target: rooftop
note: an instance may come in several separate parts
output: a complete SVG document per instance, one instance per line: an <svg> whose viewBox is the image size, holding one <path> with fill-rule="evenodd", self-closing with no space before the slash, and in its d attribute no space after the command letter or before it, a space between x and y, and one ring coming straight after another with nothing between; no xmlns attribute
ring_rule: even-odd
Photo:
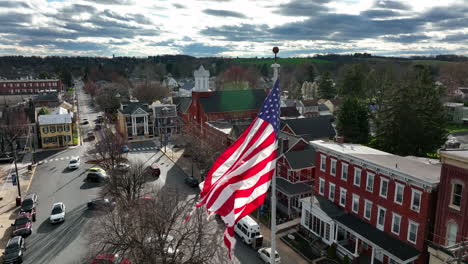
<svg viewBox="0 0 468 264"><path fill-rule="evenodd" d="M48 115L40 115L38 118L39 125L50 125L57 124L72 123L72 118L71 114L50 114Z"/></svg>
<svg viewBox="0 0 468 264"><path fill-rule="evenodd" d="M290 127L297 136L300 136L307 140L311 140L323 138L327 138L334 137L336 133L331 123L332 120L330 116L319 116L317 117L300 118L294 119L289 119L281 120L281 130L286 124Z"/></svg>
<svg viewBox="0 0 468 264"><path fill-rule="evenodd" d="M0 83L4 83L9 82L7 83L14 82L55 82L60 80L58 79L38 79L34 80L0 80Z"/></svg>
<svg viewBox="0 0 468 264"><path fill-rule="evenodd" d="M415 158L404 157L385 152L358 144L346 144L348 143L341 144L334 142L326 142L322 140L318 140L309 142L318 149L326 149L339 154L343 154L360 159L371 164L405 174L411 177L414 177L431 184L436 184L440 182L440 176L441 168L440 163L435 164L431 164L419 161L415 162Z"/></svg>

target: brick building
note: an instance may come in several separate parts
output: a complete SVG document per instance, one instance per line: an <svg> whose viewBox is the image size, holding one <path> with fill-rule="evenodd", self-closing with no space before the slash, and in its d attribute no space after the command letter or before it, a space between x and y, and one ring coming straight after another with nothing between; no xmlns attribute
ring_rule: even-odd
<svg viewBox="0 0 468 264"><path fill-rule="evenodd" d="M36 94L45 91L54 91L61 92L63 88L61 80L0 80L0 94L3 95L29 94Z"/></svg>
<svg viewBox="0 0 468 264"><path fill-rule="evenodd" d="M448 260L454 258L457 253L452 250L457 248L462 242L466 242L465 251L462 255L465 255L465 263L468 263L468 168L468 150L462 151L441 151L440 154L442 163L442 167L437 206L434 234L429 250L431 264L438 264L447 263Z"/></svg>
<svg viewBox="0 0 468 264"><path fill-rule="evenodd" d="M315 173L314 196L303 199L301 225L329 245L336 244L338 256L346 256L355 263L398 263L402 264L413 263L423 264L428 262L427 243L431 238L435 218L436 192L440 177L440 165L391 154L356 144L341 144L334 142L310 141L317 153L315 163L317 167Z"/></svg>

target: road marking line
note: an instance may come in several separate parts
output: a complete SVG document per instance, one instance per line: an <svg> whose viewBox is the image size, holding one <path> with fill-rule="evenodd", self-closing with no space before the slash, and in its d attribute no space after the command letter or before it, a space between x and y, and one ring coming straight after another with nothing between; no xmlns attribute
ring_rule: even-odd
<svg viewBox="0 0 468 264"><path fill-rule="evenodd" d="M60 160L64 160L63 156L61 159L60 157Z"/></svg>
<svg viewBox="0 0 468 264"><path fill-rule="evenodd" d="M56 158L55 161L58 161L59 159L60 158Z"/></svg>

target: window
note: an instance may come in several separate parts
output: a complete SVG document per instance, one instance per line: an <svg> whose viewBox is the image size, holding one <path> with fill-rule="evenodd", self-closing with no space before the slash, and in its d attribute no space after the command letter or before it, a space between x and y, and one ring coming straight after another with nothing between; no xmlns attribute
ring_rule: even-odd
<svg viewBox="0 0 468 264"><path fill-rule="evenodd" d="M399 235L400 229L401 220L401 216L397 214L393 213L392 222L392 233Z"/></svg>
<svg viewBox="0 0 468 264"><path fill-rule="evenodd" d="M418 212L420 211L420 207L421 201L422 192L414 189L412 189L412 195L411 210Z"/></svg>
<svg viewBox="0 0 468 264"><path fill-rule="evenodd" d="M335 188L335 184L330 183L329 186L329 198L332 202L334 200Z"/></svg>
<svg viewBox="0 0 468 264"><path fill-rule="evenodd" d="M321 178L319 178L319 193L322 195L324 195L324 190L325 180Z"/></svg>
<svg viewBox="0 0 468 264"><path fill-rule="evenodd" d="M50 132L53 133L55 132L55 126L50 126Z"/></svg>
<svg viewBox="0 0 468 264"><path fill-rule="evenodd" d="M341 179L345 181L347 180L348 170L348 164L346 164L342 163Z"/></svg>
<svg viewBox="0 0 468 264"><path fill-rule="evenodd" d="M48 132L48 127L43 127L42 129L43 133L47 134Z"/></svg>
<svg viewBox="0 0 468 264"><path fill-rule="evenodd" d="M325 155L321 155L320 170L324 172L326 171L326 157Z"/></svg>
<svg viewBox="0 0 468 264"><path fill-rule="evenodd" d="M395 193L394 202L398 204L402 205L403 201L404 185L400 184L401 183L396 183L395 186Z"/></svg>
<svg viewBox="0 0 468 264"><path fill-rule="evenodd" d="M380 181L380 191L379 195L384 198L387 198L388 190L388 183L389 183L388 179L382 178L381 176Z"/></svg>
<svg viewBox="0 0 468 264"><path fill-rule="evenodd" d="M347 190L343 188L340 187L340 199L339 204L344 207L345 207L346 203L346 198Z"/></svg>
<svg viewBox="0 0 468 264"><path fill-rule="evenodd" d="M456 244L457 234L458 230L458 226L455 222L451 221L447 224L447 240L446 242L447 246L451 246Z"/></svg>
<svg viewBox="0 0 468 264"><path fill-rule="evenodd" d="M367 173L366 184L366 190L370 192L373 192L374 180L375 174L369 172Z"/></svg>
<svg viewBox="0 0 468 264"><path fill-rule="evenodd" d="M360 186L361 180L361 169L357 168L355 168L354 173L355 171L354 176L354 185L359 186Z"/></svg>
<svg viewBox="0 0 468 264"><path fill-rule="evenodd" d="M59 125L61 126L57 126L57 132L62 132L63 130L63 126Z"/></svg>
<svg viewBox="0 0 468 264"><path fill-rule="evenodd" d="M451 201L450 203L451 207L459 210L461 205L461 201L462 195L463 186L460 184L454 183L456 184L452 184L452 190Z"/></svg>
<svg viewBox="0 0 468 264"><path fill-rule="evenodd" d="M357 214L359 213L359 196L354 194L353 193L352 204L352 211Z"/></svg>
<svg viewBox="0 0 468 264"><path fill-rule="evenodd" d="M385 220L386 209L382 208L383 207L378 207L378 216L377 223L376 227L381 230L383 231L384 230Z"/></svg>
<svg viewBox="0 0 468 264"><path fill-rule="evenodd" d="M330 174L334 176L336 175L336 165L337 161L335 159L331 159L331 161Z"/></svg>
<svg viewBox="0 0 468 264"><path fill-rule="evenodd" d="M67 131L67 133L70 129L69 125L67 123L64 127L64 131Z"/></svg>
<svg viewBox="0 0 468 264"><path fill-rule="evenodd" d="M372 206L372 202L368 200L365 200L364 217L365 219L370 220L371 218Z"/></svg>
<svg viewBox="0 0 468 264"><path fill-rule="evenodd" d="M416 223L410 220L409 219L408 229L407 240L412 243L415 244L416 244L418 228L419 225Z"/></svg>

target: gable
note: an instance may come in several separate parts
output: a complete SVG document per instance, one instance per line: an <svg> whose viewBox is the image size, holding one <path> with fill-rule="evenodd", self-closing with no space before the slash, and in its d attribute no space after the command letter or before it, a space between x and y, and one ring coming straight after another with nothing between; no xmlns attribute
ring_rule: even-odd
<svg viewBox="0 0 468 264"><path fill-rule="evenodd" d="M286 133L288 133L294 135L295 135L294 131L290 128L288 124L284 124L286 125L280 130Z"/></svg>
<svg viewBox="0 0 468 264"><path fill-rule="evenodd" d="M148 114L148 113L139 107L134 111L133 110L132 115L141 115Z"/></svg>

